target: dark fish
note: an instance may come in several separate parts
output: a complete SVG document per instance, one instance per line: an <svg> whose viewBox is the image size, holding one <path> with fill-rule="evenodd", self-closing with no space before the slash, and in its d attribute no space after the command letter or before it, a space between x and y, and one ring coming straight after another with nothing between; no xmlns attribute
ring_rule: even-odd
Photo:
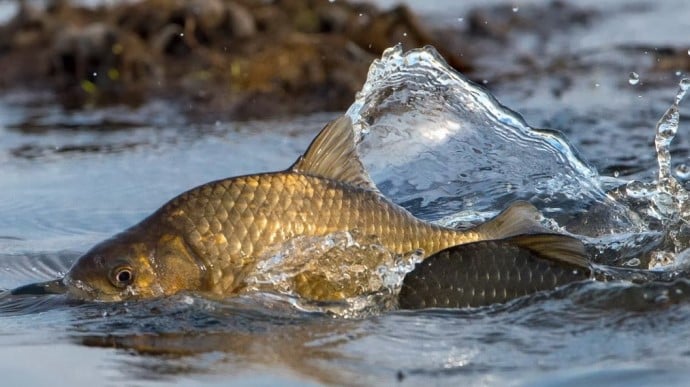
<svg viewBox="0 0 690 387"><path fill-rule="evenodd" d="M95 246L77 261L64 278L64 283L70 294L78 298L108 301L165 296L186 290L200 291L219 296L239 294L247 287L246 278L257 270L258 265L270 258L270 254L296 238L321 237L344 231L370 241L372 237L390 253L402 255L420 249L428 256L451 246L486 240L496 240L516 235L543 232L537 221L539 215L534 207L526 203L517 203L492 220L475 228L461 231L424 222L385 198L370 180L357 156L353 130L349 118L343 116L326 126L296 163L286 171L234 177L205 184L179 195L140 223L118 235ZM307 275L300 278L319 278L308 284L295 284L288 291L304 298L318 300L335 300L358 295L352 292L344 292L342 284L328 278ZM381 264L380 254L373 254L353 263L374 273ZM343 271L343 262L335 262L332 270ZM286 291L271 288L267 291Z"/></svg>
<svg viewBox="0 0 690 387"><path fill-rule="evenodd" d="M416 265L415 269L406 275L399 296L399 306L404 309L476 307L505 302L523 296L541 291L549 290L577 281L581 281L593 278L593 271L586 259L579 240L559 235L542 234L519 236L502 240L477 242L448 248L431 256Z"/></svg>

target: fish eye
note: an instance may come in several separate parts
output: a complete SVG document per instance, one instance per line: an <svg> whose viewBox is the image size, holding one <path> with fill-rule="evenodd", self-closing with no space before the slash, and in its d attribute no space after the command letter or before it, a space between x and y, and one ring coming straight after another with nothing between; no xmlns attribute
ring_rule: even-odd
<svg viewBox="0 0 690 387"><path fill-rule="evenodd" d="M115 268L112 272L111 277L111 281L113 285L120 288L124 288L132 283L134 279L134 274L132 268L128 266L122 266Z"/></svg>

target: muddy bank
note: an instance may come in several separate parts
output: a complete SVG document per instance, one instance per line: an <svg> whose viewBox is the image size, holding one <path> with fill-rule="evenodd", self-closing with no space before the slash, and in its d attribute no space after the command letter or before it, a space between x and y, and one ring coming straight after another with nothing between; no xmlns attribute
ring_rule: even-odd
<svg viewBox="0 0 690 387"><path fill-rule="evenodd" d="M88 8L63 0L53 0L43 9L28 1L19 2L19 12L0 29L0 88L50 91L61 105L70 110L123 104L133 106L155 99L174 103L182 114L196 121L259 118L323 111L339 111L349 106L365 79L368 66L386 48L400 42L407 48L433 44L452 66L479 82L488 78L495 84L549 72L559 81L559 93L567 86L573 75L600 63L585 63L566 47L554 50L563 36L605 21L606 15L597 10L559 1L517 8L511 4L477 7L453 23L439 23L402 5L382 10L371 4L323 0L282 0L271 2L251 0L151 0ZM658 51L660 60L647 64L652 71L668 72L690 67L685 49L668 47ZM629 55L631 47L616 47L624 55ZM646 47L635 47L633 51L645 51Z"/></svg>

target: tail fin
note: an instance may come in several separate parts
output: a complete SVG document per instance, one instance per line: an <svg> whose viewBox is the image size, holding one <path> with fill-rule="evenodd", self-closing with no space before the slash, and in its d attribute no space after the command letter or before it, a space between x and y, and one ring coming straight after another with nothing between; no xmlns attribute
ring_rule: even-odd
<svg viewBox="0 0 690 387"><path fill-rule="evenodd" d="M564 235L554 234L533 234L531 235L522 235L510 238L504 240L504 242L511 243L517 246L532 251L536 256L556 262L570 265L591 271L590 262L586 252L584 244L578 239Z"/></svg>

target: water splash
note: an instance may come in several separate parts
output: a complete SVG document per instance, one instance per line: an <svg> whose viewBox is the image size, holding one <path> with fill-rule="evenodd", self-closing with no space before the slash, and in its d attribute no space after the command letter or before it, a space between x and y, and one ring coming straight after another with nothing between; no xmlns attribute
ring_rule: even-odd
<svg viewBox="0 0 690 387"><path fill-rule="evenodd" d="M370 313L372 308L379 310L389 310L395 306L395 298L405 276L423 257L422 251L416 251L405 254L396 254L388 250L374 237L361 236L356 232L337 232L323 237L299 237L266 253L266 257L259 260L255 271L245 280L247 292L272 292L294 297L295 306L307 311L327 311L336 315L352 317Z"/></svg>
<svg viewBox="0 0 690 387"><path fill-rule="evenodd" d="M680 122L679 106L690 87L690 79L684 78L679 83L679 89L673 102L657 123L656 127L655 146L659 168L657 181L653 183L631 182L627 186L623 200L637 200L636 207L645 218L649 228L656 228L661 230L666 234L663 244L649 254L649 268L678 268L677 258L685 256L690 246L690 194L677 179L672 172L672 164L670 146L678 131ZM687 167L681 165L675 169L682 179L686 176L684 171Z"/></svg>
<svg viewBox="0 0 690 387"><path fill-rule="evenodd" d="M679 107L690 85L690 80L682 79L679 83L679 89L672 104L656 124L655 147L659 169L657 178L655 182L630 181L610 193L612 197L632 210L639 216L640 222L647 231L656 232L659 236L650 249L638 249L640 267L645 268L676 270L687 270L687 265L679 265L678 260L690 246L690 228L688 224L690 220L690 195L676 177L686 180L688 168L682 164L675 167L676 176L673 172L670 146L679 129Z"/></svg>
<svg viewBox="0 0 690 387"><path fill-rule="evenodd" d="M602 233L640 231L641 227L633 213L610 198L602 187L597 171L586 162L559 132L531 128L519 114L503 106L483 87L473 83L450 67L431 46L405 52L398 46L386 50L370 67L367 81L348 111L360 140L359 152L373 179L385 195L423 219L438 221L443 218L446 224L463 224L470 213L474 224L486 220L515 200L528 200L549 216L556 218L562 227L576 217L580 217L587 227L574 228L573 232L594 236ZM595 222L585 220L593 204L604 206L606 215Z"/></svg>
<svg viewBox="0 0 690 387"><path fill-rule="evenodd" d="M690 247L690 228L687 221L690 216L689 194L672 173L669 146L678 129L678 107L690 84L688 80L682 80L676 100L657 125L656 147L659 163L659 177L657 182L624 181L615 177L600 176L577 152L559 132L531 128L519 114L503 106L484 88L471 82L448 66L432 47L405 52L398 46L388 49L370 68L367 81L348 111L359 139L358 150L373 179L385 195L405 207L419 217L455 227L466 227L483 222L515 200L526 200L536 205L546 216L544 224L554 230L577 235L585 241L594 260L601 263L645 268L663 262L671 264L677 254ZM687 167L680 166L676 168L680 178L685 178ZM629 80L634 84L639 82L639 75L631 72Z"/></svg>
<svg viewBox="0 0 690 387"><path fill-rule="evenodd" d="M681 217L687 217L688 213L687 203L688 197L688 193L676 179L671 172L671 162L670 145L677 133L679 125L679 105L683 99L690 85L690 79L684 78L679 83L679 89L673 103L658 122L656 126L655 148L656 148L659 169L657 189L660 194L656 199L656 204L661 214L667 217L673 217L677 215Z"/></svg>

